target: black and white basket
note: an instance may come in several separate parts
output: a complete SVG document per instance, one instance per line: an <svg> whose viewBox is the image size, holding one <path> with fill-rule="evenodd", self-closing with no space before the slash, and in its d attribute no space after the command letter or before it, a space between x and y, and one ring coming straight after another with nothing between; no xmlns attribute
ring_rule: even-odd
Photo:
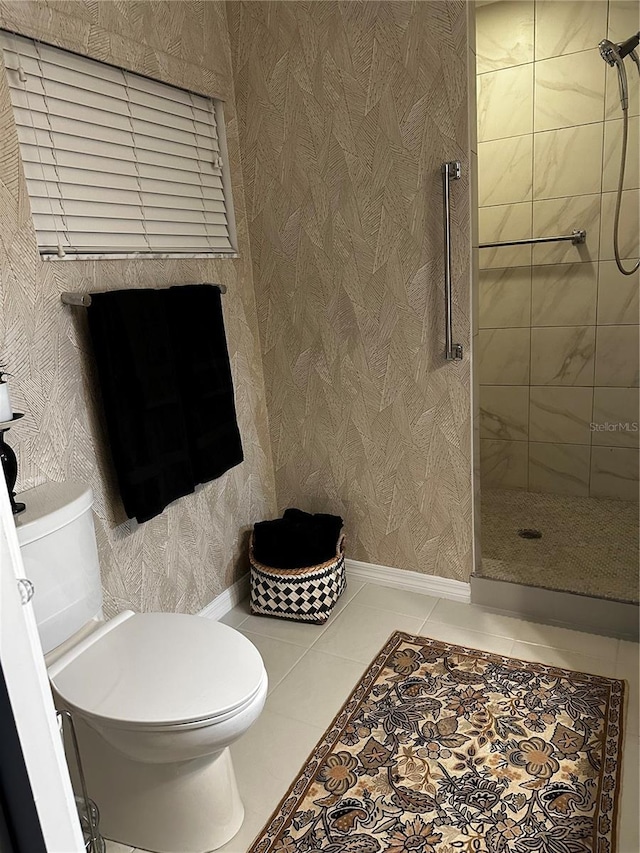
<svg viewBox="0 0 640 853"><path fill-rule="evenodd" d="M344 534L341 534L337 542L335 558L317 565L295 569L281 569L264 565L256 560L253 547L253 535L250 543L250 577L251 581L250 604L252 613L322 624L327 620L333 607L346 586L345 565Z"/></svg>

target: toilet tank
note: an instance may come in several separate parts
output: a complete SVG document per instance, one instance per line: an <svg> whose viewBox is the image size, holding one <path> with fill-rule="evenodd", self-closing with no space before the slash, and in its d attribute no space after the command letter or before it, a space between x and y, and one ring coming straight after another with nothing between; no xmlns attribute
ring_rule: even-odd
<svg viewBox="0 0 640 853"><path fill-rule="evenodd" d="M93 502L93 491L85 484L75 482L57 483L49 482L16 496L26 505L25 511L15 517L18 537L25 569L24 574L34 585L33 607L43 650L46 654L65 641L93 619L102 615L102 593L95 534L91 509Z"/></svg>

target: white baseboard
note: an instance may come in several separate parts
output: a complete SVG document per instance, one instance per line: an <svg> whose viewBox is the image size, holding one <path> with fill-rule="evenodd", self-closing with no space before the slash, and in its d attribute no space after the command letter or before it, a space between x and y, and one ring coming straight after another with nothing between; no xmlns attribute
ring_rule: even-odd
<svg viewBox="0 0 640 853"><path fill-rule="evenodd" d="M470 584L451 579L347 559L345 565L348 579L359 580L393 588L411 591L466 603L470 603ZM230 587L221 593L200 611L198 615L217 621L249 595L249 573L246 573Z"/></svg>
<svg viewBox="0 0 640 853"><path fill-rule="evenodd" d="M249 595L249 573L247 572L232 585L221 593L200 611L197 615L217 621L226 614L245 598Z"/></svg>
<svg viewBox="0 0 640 853"><path fill-rule="evenodd" d="M409 570L399 569L347 559L345 561L347 577L384 586L416 592L466 603L470 603L470 584L459 581L421 573Z"/></svg>

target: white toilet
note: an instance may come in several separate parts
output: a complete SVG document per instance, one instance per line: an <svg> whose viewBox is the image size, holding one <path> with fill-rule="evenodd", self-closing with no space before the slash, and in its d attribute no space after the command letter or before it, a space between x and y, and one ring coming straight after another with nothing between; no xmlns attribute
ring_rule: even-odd
<svg viewBox="0 0 640 853"><path fill-rule="evenodd" d="M244 817L228 746L245 732L261 713L267 693L267 675L259 652L242 634L223 624L196 616L168 613L122 613L107 622L103 619L101 584L91 509L94 495L86 485L75 483L48 483L20 495L27 508L16 520L26 575L35 585L34 610L57 705L71 710L76 723L89 795L99 805L103 836L127 845L161 853L202 853L220 848L239 830Z"/></svg>

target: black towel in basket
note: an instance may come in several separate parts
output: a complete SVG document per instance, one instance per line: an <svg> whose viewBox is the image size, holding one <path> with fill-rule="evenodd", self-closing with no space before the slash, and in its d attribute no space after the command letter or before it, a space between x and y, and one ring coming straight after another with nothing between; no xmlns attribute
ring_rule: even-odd
<svg viewBox="0 0 640 853"><path fill-rule="evenodd" d="M287 569L318 565L335 557L337 543L343 523L342 517L321 513L313 515L291 507L285 511L283 518L270 521L259 522L254 525L253 547L255 558L264 565Z"/></svg>

